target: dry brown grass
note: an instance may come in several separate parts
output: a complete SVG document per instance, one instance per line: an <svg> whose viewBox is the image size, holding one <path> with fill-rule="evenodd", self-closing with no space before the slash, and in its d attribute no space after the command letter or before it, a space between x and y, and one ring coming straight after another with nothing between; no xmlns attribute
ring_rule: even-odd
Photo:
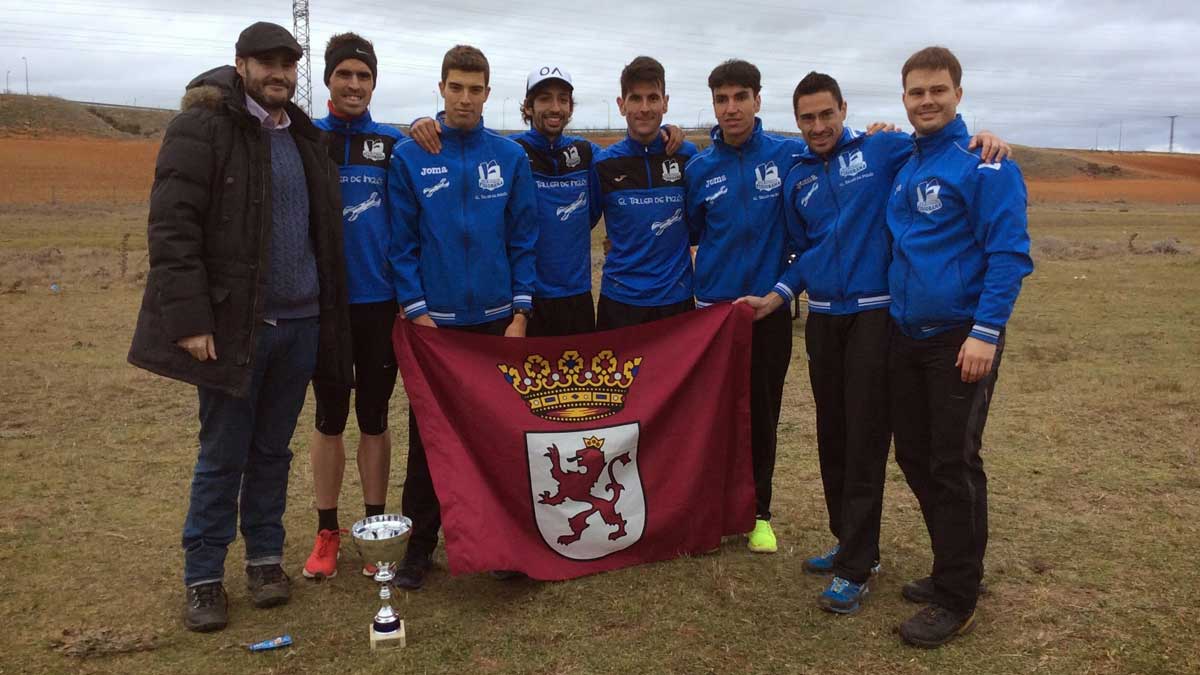
<svg viewBox="0 0 1200 675"><path fill-rule="evenodd" d="M735 537L715 554L629 569L564 583L500 583L485 577L450 578L441 566L427 589L399 598L412 646L397 654L369 655L364 624L374 609L373 591L348 553L337 580L315 585L298 578L314 526L306 450L313 417L310 400L295 440L286 557L297 583L293 603L277 610L254 611L242 591L240 544L233 545L228 565L233 624L221 634L203 636L182 631L179 534L196 447L195 391L129 367L123 362L141 291L136 277L144 250L144 206L102 212L40 209L0 219L0 286L25 278L25 291L0 295L0 535L0 625L6 626L0 672L757 673L1200 673L1200 568L1195 561L1200 532L1200 364L1200 256L1116 255L1096 259L1042 260L1019 302L984 444L991 480L991 540L980 626L973 635L937 652L916 651L900 645L892 628L914 609L898 597L900 585L930 568L928 541L915 503L894 465L889 468L883 536L884 569L862 614L842 619L822 613L813 603L823 581L800 573L801 558L832 543L825 529L801 324L787 386L776 484L776 523L782 546L776 556L752 556ZM1187 245L1200 241L1200 213L1182 208L1144 214L1035 210L1034 237L1122 242L1135 230L1148 242L1178 237ZM401 388L391 404L396 447L390 503L398 506L406 442ZM243 644L289 632L297 645L279 652L251 656ZM359 510L358 481L348 477L342 505L348 519ZM119 276L121 239L129 234L127 275ZM53 276L64 290L52 295L45 286Z"/></svg>

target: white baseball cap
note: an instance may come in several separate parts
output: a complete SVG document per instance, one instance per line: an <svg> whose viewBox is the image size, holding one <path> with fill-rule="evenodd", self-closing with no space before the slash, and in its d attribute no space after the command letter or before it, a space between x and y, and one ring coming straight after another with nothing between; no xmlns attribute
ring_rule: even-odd
<svg viewBox="0 0 1200 675"><path fill-rule="evenodd" d="M532 70L528 75L526 91L527 93L540 83L549 80L558 80L564 82L569 88L573 90L573 85L570 73L561 67L553 65L544 65Z"/></svg>

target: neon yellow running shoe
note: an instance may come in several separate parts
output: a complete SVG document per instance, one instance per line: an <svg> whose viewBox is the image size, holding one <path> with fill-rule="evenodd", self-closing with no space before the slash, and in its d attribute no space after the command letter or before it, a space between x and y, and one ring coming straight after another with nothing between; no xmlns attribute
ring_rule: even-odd
<svg viewBox="0 0 1200 675"><path fill-rule="evenodd" d="M777 540L769 521L757 519L754 530L749 534L748 540L748 547L750 551L757 553L775 553L777 550Z"/></svg>

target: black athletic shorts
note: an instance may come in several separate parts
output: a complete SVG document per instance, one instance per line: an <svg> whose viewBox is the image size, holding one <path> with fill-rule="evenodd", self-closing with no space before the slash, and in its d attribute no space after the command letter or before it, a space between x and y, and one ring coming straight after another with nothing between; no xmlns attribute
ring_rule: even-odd
<svg viewBox="0 0 1200 675"><path fill-rule="evenodd" d="M695 309L695 304L692 298L668 305L656 306L638 306L619 302L601 294L597 306L597 330L608 330L642 324L684 313Z"/></svg>
<svg viewBox="0 0 1200 675"><path fill-rule="evenodd" d="M395 300L382 302L354 304L349 305L355 381L355 410L360 433L377 436L387 430L389 400L395 386L397 375L397 364L391 340L393 325L399 310ZM322 434L335 436L343 433L348 419L351 388L313 382L313 387L316 400L316 429Z"/></svg>
<svg viewBox="0 0 1200 675"><path fill-rule="evenodd" d="M594 332L596 328L595 310L591 292L556 298L547 298L533 297L533 311L527 327L527 337L555 336L566 336Z"/></svg>

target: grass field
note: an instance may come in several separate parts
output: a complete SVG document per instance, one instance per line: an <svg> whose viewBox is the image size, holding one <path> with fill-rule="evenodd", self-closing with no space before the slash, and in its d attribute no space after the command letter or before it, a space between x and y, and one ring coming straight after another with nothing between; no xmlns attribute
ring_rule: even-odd
<svg viewBox="0 0 1200 675"><path fill-rule="evenodd" d="M717 553L559 583L501 583L486 577L449 578L442 563L424 591L400 595L396 605L407 622L410 647L397 653L370 655L364 630L376 606L373 585L357 574L357 558L346 555L338 578L318 585L299 578L314 527L307 449L312 420L311 396L294 442L286 562L295 579L293 603L277 610L254 610L243 592L240 543L234 543L228 563L232 621L226 632L201 636L182 630L179 535L196 448L195 390L134 369L124 363L145 271L144 205L0 207L0 537L1 673L113 672L452 673L1200 673L1200 358L1200 255L1143 255L1152 242L1177 238L1194 248L1200 243L1200 205L1050 204L1030 211L1034 239L1091 243L1089 258L1040 259L1018 302L985 441L991 500L991 540L979 627L971 636L933 653L903 647L892 629L915 609L898 596L902 583L929 572L929 545L916 505L894 463L889 468L883 529L883 571L862 614L844 619L823 613L813 603L824 582L800 573L801 558L828 546L800 321L780 431L775 510L782 551L774 556L753 556L733 537ZM406 444L403 389L392 402L395 453L390 504L398 507ZM289 650L251 655L242 645L287 632L297 641ZM342 503L345 521L357 515L361 503L351 457Z"/></svg>

